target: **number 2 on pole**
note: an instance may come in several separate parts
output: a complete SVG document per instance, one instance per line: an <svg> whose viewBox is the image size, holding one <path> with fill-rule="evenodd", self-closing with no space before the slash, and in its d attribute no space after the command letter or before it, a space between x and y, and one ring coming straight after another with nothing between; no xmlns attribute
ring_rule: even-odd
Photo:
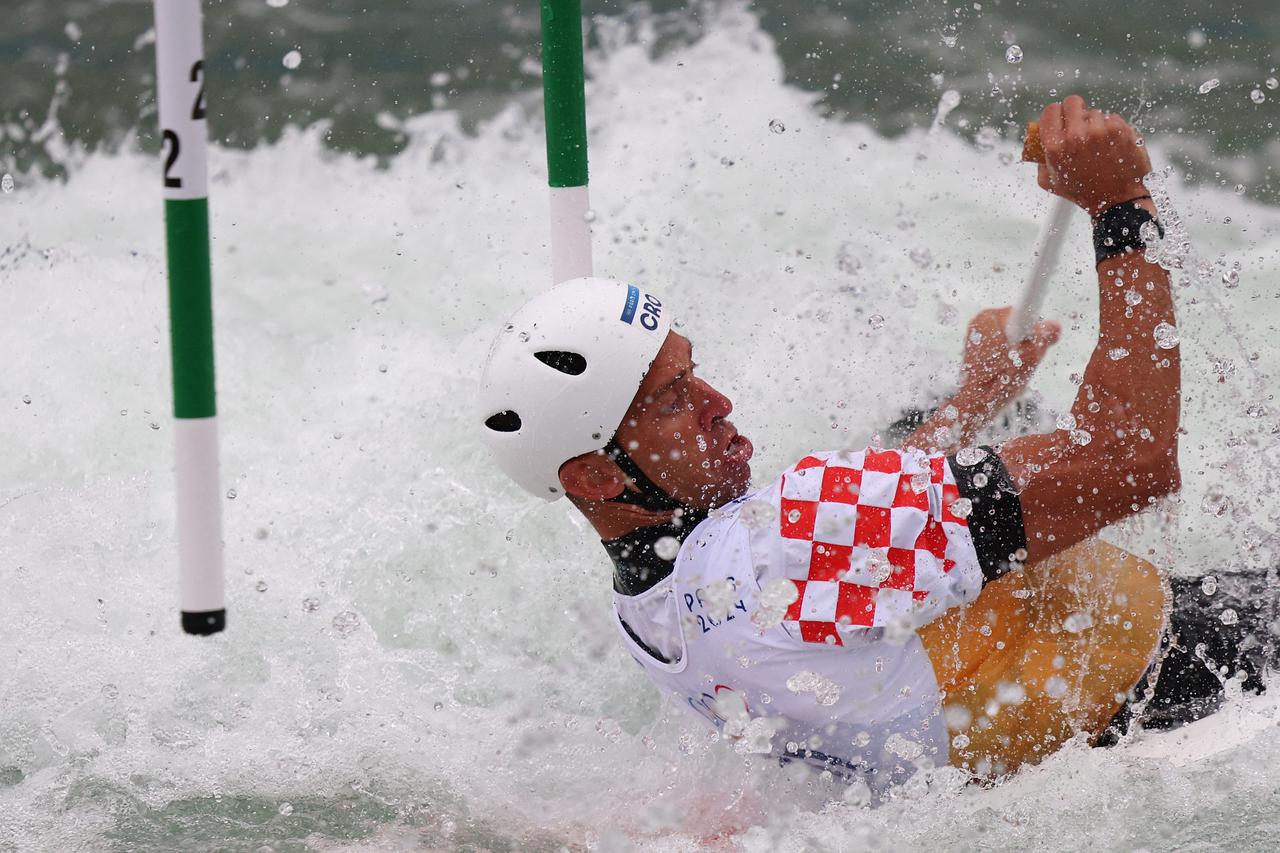
<svg viewBox="0 0 1280 853"><path fill-rule="evenodd" d="M178 158L181 146L178 134L174 130L166 129L162 133L163 141L169 143L170 147L164 163L164 187L169 188L179 188L183 186L182 178L169 175ZM198 60L191 67L189 78L191 82L200 84L191 110L191 119L196 121L205 120L207 112L203 76L203 60Z"/></svg>
<svg viewBox="0 0 1280 853"><path fill-rule="evenodd" d="M170 143L170 149L164 163L164 187L169 188L179 188L183 187L182 178L170 176L170 171L178 159L180 148L180 142L177 133L172 130L166 129L162 133L163 141Z"/></svg>
<svg viewBox="0 0 1280 853"><path fill-rule="evenodd" d="M206 117L206 108L203 75L203 60L197 60L190 70L190 82L199 82L200 86L192 109L191 120L204 120Z"/></svg>

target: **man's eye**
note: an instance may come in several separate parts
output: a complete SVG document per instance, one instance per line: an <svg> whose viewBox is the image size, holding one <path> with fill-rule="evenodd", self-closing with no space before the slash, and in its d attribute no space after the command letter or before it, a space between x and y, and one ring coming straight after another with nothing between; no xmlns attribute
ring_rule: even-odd
<svg viewBox="0 0 1280 853"><path fill-rule="evenodd" d="M679 388L666 392L659 397L657 401L661 412L665 414L672 414L679 410L685 397L685 393L683 383Z"/></svg>

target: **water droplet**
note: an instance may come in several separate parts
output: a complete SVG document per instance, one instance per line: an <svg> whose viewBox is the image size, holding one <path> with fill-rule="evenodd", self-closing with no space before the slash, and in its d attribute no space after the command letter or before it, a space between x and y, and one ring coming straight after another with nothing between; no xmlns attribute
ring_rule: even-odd
<svg viewBox="0 0 1280 853"><path fill-rule="evenodd" d="M769 130L775 134L783 134L786 130L785 126L779 119L773 119L768 123Z"/></svg>
<svg viewBox="0 0 1280 853"><path fill-rule="evenodd" d="M283 56L282 63L285 68L291 70L297 69L301 65L302 57L300 51L295 49L288 52Z"/></svg>
<svg viewBox="0 0 1280 853"><path fill-rule="evenodd" d="M958 451L955 456L957 462L961 465L967 467L975 465L983 461L988 455L986 451L979 447L967 447Z"/></svg>
<svg viewBox="0 0 1280 853"><path fill-rule="evenodd" d="M795 583L786 578L773 578L764 584L757 599L758 606L751 615L751 623L762 631L782 623L788 608L800 595Z"/></svg>
<svg viewBox="0 0 1280 853"><path fill-rule="evenodd" d="M963 730L969 727L972 722L972 717L971 713L965 706L957 704L952 704L944 707L943 715L946 726L953 731Z"/></svg>
<svg viewBox="0 0 1280 853"><path fill-rule="evenodd" d="M1206 514L1211 516L1220 518L1225 516L1231 511L1233 504L1230 498L1221 492L1215 490L1206 494L1201 503L1201 510Z"/></svg>
<svg viewBox="0 0 1280 853"><path fill-rule="evenodd" d="M359 628L361 621L359 615L353 611L341 611L332 618L331 625L335 632L341 637L345 638L351 636Z"/></svg>
<svg viewBox="0 0 1280 853"><path fill-rule="evenodd" d="M1235 625L1238 621L1238 614L1233 608L1225 608L1219 615L1219 619L1223 625Z"/></svg>
<svg viewBox="0 0 1280 853"><path fill-rule="evenodd" d="M952 740L952 746L957 749L964 749L970 744L970 738L963 734L956 734Z"/></svg>
<svg viewBox="0 0 1280 853"><path fill-rule="evenodd" d="M867 320L869 326L874 330L880 330L885 324L885 318L879 314L870 314Z"/></svg>
<svg viewBox="0 0 1280 853"><path fill-rule="evenodd" d="M878 584L883 584L890 578L893 568L887 557L887 551L872 551L868 556L866 569L872 579Z"/></svg>
<svg viewBox="0 0 1280 853"><path fill-rule="evenodd" d="M1154 328L1153 334L1157 347L1163 349L1171 349L1177 347L1180 342L1180 337L1176 327L1164 322L1162 322Z"/></svg>
<svg viewBox="0 0 1280 853"><path fill-rule="evenodd" d="M32 402L32 398L28 395L23 395L22 400L23 404L30 405Z"/></svg>
<svg viewBox="0 0 1280 853"><path fill-rule="evenodd" d="M119 694L119 688L114 683L104 683L101 688L101 693L106 699L113 700L117 698Z"/></svg>
<svg viewBox="0 0 1280 853"><path fill-rule="evenodd" d="M1217 78L1211 78L1200 85L1198 89L1199 94L1207 94L1220 86L1220 80Z"/></svg>
<svg viewBox="0 0 1280 853"><path fill-rule="evenodd" d="M960 518L966 518L972 513L972 503L970 499L966 498L958 498L950 504L950 510L953 515Z"/></svg>
<svg viewBox="0 0 1280 853"><path fill-rule="evenodd" d="M1142 302L1142 296L1136 290L1131 288L1125 294L1125 301L1128 306L1136 306Z"/></svg>
<svg viewBox="0 0 1280 853"><path fill-rule="evenodd" d="M444 706L442 702L438 701L433 704L433 708L435 711L439 711L443 710Z"/></svg>
<svg viewBox="0 0 1280 853"><path fill-rule="evenodd" d="M1233 268L1225 271L1222 275L1222 282L1229 288L1233 288L1237 286L1239 282L1239 271Z"/></svg>
<svg viewBox="0 0 1280 853"><path fill-rule="evenodd" d="M15 182L13 176L8 173L4 173L0 178L0 191L7 194L13 192L15 188Z"/></svg>
<svg viewBox="0 0 1280 853"><path fill-rule="evenodd" d="M734 161L728 157L720 157L720 164L726 167L730 167L734 165Z"/></svg>
<svg viewBox="0 0 1280 853"><path fill-rule="evenodd" d="M942 93L940 100L940 106L949 112L958 106L961 102L961 95L956 89L949 89Z"/></svg>
<svg viewBox="0 0 1280 853"><path fill-rule="evenodd" d="M1250 98L1253 103L1258 104L1262 104L1266 99L1266 95L1261 89L1255 88L1250 93Z"/></svg>
<svg viewBox="0 0 1280 853"><path fill-rule="evenodd" d="M793 524L797 523L800 519L801 513L799 509L790 509L787 515L788 521Z"/></svg>
<svg viewBox="0 0 1280 853"><path fill-rule="evenodd" d="M1216 577L1212 575L1206 575L1201 580L1201 590L1204 595L1211 596L1216 593L1218 586Z"/></svg>
<svg viewBox="0 0 1280 853"><path fill-rule="evenodd" d="M255 590L260 593L264 592L269 588L266 582L260 579L255 585Z"/></svg>
<svg viewBox="0 0 1280 853"><path fill-rule="evenodd" d="M1052 698L1060 698L1064 696L1068 689L1068 685L1065 679L1060 676L1054 675L1047 679L1044 684L1044 692Z"/></svg>
<svg viewBox="0 0 1280 853"><path fill-rule="evenodd" d="M1088 445L1092 441L1092 436L1089 431L1081 429L1071 430L1069 437L1071 442L1080 446Z"/></svg>
<svg viewBox="0 0 1280 853"><path fill-rule="evenodd" d="M379 372L384 374L388 372L388 365L384 364L379 364L377 368L378 372Z"/></svg>
<svg viewBox="0 0 1280 853"><path fill-rule="evenodd" d="M275 8L281 8L287 5L290 0L266 0L268 6Z"/></svg>
<svg viewBox="0 0 1280 853"><path fill-rule="evenodd" d="M1077 424L1074 414L1069 413L1065 413L1058 416L1056 420L1056 428L1069 431L1076 429Z"/></svg>
<svg viewBox="0 0 1280 853"><path fill-rule="evenodd" d="M680 541L674 537L670 536L663 536L656 540L653 545L653 550L656 556L663 560L670 561L674 560L678 555L680 548Z"/></svg>
<svg viewBox="0 0 1280 853"><path fill-rule="evenodd" d="M593 209L589 209L584 212L582 217L584 221L590 223L596 221L597 217L596 213Z"/></svg>
<svg viewBox="0 0 1280 853"><path fill-rule="evenodd" d="M815 672L804 670L794 674L785 682L787 689L794 693L814 692L817 704L825 706L833 705L839 699L840 693L839 686L834 682Z"/></svg>
<svg viewBox="0 0 1280 853"><path fill-rule="evenodd" d="M1265 407L1260 404L1253 404L1246 408L1246 415L1251 418L1260 418L1266 414Z"/></svg>
<svg viewBox="0 0 1280 853"><path fill-rule="evenodd" d="M1017 682L1001 682L997 684L996 693L996 699L1000 704L1007 705L1015 705L1021 703L1025 698L1026 692L1023 686Z"/></svg>
<svg viewBox="0 0 1280 853"><path fill-rule="evenodd" d="M152 430L160 430L160 423L152 421L149 425Z"/></svg>
<svg viewBox="0 0 1280 853"><path fill-rule="evenodd" d="M320 602L318 598L309 596L304 598L301 603L302 610L306 613L314 613L320 608Z"/></svg>
<svg viewBox="0 0 1280 853"><path fill-rule="evenodd" d="M1126 357L1130 354L1129 350L1123 347L1116 347L1109 350L1107 354L1109 358L1114 361L1120 360Z"/></svg>
<svg viewBox="0 0 1280 853"><path fill-rule="evenodd" d="M933 259L931 251L925 247L918 247L910 250L909 257L911 261L922 268L927 267L931 264Z"/></svg>
<svg viewBox="0 0 1280 853"><path fill-rule="evenodd" d="M294 808L289 802L283 802L278 809L278 813L282 816L289 816L294 812Z"/></svg>
<svg viewBox="0 0 1280 853"><path fill-rule="evenodd" d="M751 529L762 529L771 524L776 516L776 511L772 504L759 500L754 500L743 504L739 511L739 517L745 526Z"/></svg>
<svg viewBox="0 0 1280 853"><path fill-rule="evenodd" d="M1023 50L1019 45L1015 44L1009 46L1006 51L1005 56L1006 62L1010 64L1019 64L1023 58Z"/></svg>
<svg viewBox="0 0 1280 853"><path fill-rule="evenodd" d="M1265 84L1268 89L1274 90L1280 87L1280 80L1274 77L1270 77L1266 79Z"/></svg>
<svg viewBox="0 0 1280 853"><path fill-rule="evenodd" d="M237 495L237 491L233 488L226 491L226 497L228 500L232 500L236 499Z"/></svg>
<svg viewBox="0 0 1280 853"><path fill-rule="evenodd" d="M1063 628L1069 632L1078 634L1090 628L1094 623L1092 616L1086 612L1081 611L1069 614L1063 621Z"/></svg>
<svg viewBox="0 0 1280 853"><path fill-rule="evenodd" d="M984 488L988 483L988 476L980 472L973 475L972 480L974 486L978 488Z"/></svg>

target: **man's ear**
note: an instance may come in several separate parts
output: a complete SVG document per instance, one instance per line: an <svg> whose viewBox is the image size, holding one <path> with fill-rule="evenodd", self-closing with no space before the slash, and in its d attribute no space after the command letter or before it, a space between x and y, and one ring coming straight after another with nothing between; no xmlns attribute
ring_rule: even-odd
<svg viewBox="0 0 1280 853"><path fill-rule="evenodd" d="M574 497L590 501L602 501L615 497L623 492L626 486L626 477L620 468L602 452L592 452L571 459L562 464L558 474L560 482L566 493Z"/></svg>

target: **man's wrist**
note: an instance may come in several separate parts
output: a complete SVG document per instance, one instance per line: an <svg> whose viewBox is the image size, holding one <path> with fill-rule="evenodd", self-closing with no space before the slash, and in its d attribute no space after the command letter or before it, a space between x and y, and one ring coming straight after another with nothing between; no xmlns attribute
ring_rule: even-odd
<svg viewBox="0 0 1280 853"><path fill-rule="evenodd" d="M1119 202L1101 210L1092 220L1096 263L1100 264L1113 257L1127 254L1145 249L1147 239L1165 236L1154 204L1148 195Z"/></svg>
<svg viewBox="0 0 1280 853"><path fill-rule="evenodd" d="M955 423L957 434L974 432L986 425L999 409L1007 403L1010 396L1010 386L996 381L985 381L970 380L963 383L951 400L950 404L956 411Z"/></svg>
<svg viewBox="0 0 1280 853"><path fill-rule="evenodd" d="M1119 204L1131 203L1148 211L1153 216L1158 216L1158 211L1145 184L1139 183L1125 193L1119 193L1104 199L1095 205L1090 212L1091 218L1095 219L1106 210Z"/></svg>

